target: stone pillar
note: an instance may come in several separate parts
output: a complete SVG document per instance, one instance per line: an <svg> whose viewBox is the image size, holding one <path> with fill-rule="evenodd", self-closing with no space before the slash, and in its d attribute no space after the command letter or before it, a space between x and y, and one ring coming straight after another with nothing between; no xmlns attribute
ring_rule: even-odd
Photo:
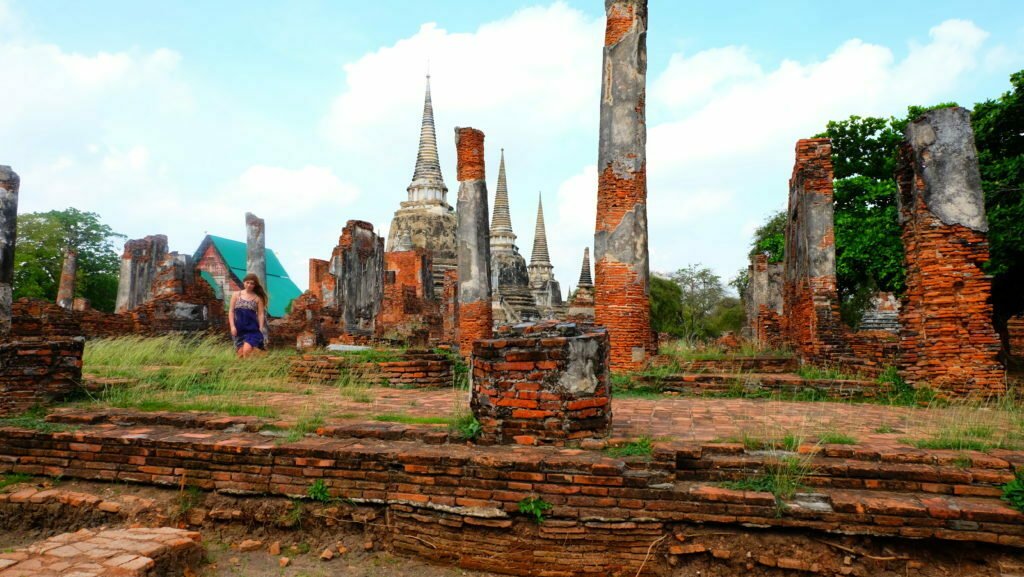
<svg viewBox="0 0 1024 577"><path fill-rule="evenodd" d="M899 209L906 263L906 287L900 312L900 369L902 377L913 386L929 386L954 395L993 395L1005 392L1005 373L998 360L1000 342L993 326L990 280L981 268L989 257L984 199L969 111L954 107L927 112L907 126L896 175L899 188Z"/></svg>
<svg viewBox="0 0 1024 577"><path fill-rule="evenodd" d="M460 183L456 211L458 220L457 235L458 293L459 309L459 351L467 359L471 354L473 341L489 338L492 333L492 312L490 278L490 240L488 218L488 198L485 179L484 146L484 132L471 128L455 128L455 137L457 152L457 172Z"/></svg>
<svg viewBox="0 0 1024 577"><path fill-rule="evenodd" d="M18 175L8 166L0 165L0 340L6 339L11 331L11 315L17 216L17 209L20 180Z"/></svg>
<svg viewBox="0 0 1024 577"><path fill-rule="evenodd" d="M121 262L115 312L122 313L131 310L144 303L152 297L152 284L161 263L167 255L168 242L166 235L154 235L139 239L134 239L126 242Z"/></svg>
<svg viewBox="0 0 1024 577"><path fill-rule="evenodd" d="M77 251L69 247L65 253L59 284L56 302L61 307L69 310L73 308L77 269Z"/></svg>
<svg viewBox="0 0 1024 577"><path fill-rule="evenodd" d="M782 288L783 266L779 263L769 263L767 255L757 254L752 257L749 269L749 287L743 296L747 320L745 336L761 345L776 346L780 344L780 324L783 307Z"/></svg>
<svg viewBox="0 0 1024 577"><path fill-rule="evenodd" d="M259 279L261 286L267 290L266 277L265 236L265 223L263 219L257 217L248 211L245 215L247 238L246 249L247 247L247 273L255 274Z"/></svg>
<svg viewBox="0 0 1024 577"><path fill-rule="evenodd" d="M654 351L650 322L648 242L646 201L646 139L645 106L647 0L605 0L607 20L604 48L598 169L599 173L597 216L595 235L595 323L607 327L611 344L610 364L613 372L639 369Z"/></svg>
<svg viewBox="0 0 1024 577"><path fill-rule="evenodd" d="M835 363L844 351L843 334L839 311L839 297L836 279L835 246L833 207L833 171L830 140L826 138L801 140L797 142L795 163L790 183L786 236L782 328L784 338L804 361L823 364Z"/></svg>
<svg viewBox="0 0 1024 577"><path fill-rule="evenodd" d="M374 334L375 321L380 309L383 293L384 255L384 240L375 233L373 225L366 221L348 220L332 259L338 268L337 281L340 291L340 300L344 330L348 334L368 338Z"/></svg>

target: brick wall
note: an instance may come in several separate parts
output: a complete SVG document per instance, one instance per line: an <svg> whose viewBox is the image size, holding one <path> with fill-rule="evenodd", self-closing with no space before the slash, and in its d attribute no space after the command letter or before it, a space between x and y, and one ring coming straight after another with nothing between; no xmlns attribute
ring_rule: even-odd
<svg viewBox="0 0 1024 577"><path fill-rule="evenodd" d="M459 307L458 296L458 271L454 269L449 269L444 272L443 279L443 290L440 304L442 320L442 342L447 343L454 344L458 342Z"/></svg>
<svg viewBox="0 0 1024 577"><path fill-rule="evenodd" d="M78 390L81 379L82 356L84 345L80 326L70 311L62 308L56 304L39 300L20 299L12 304L12 327L10 338L0 343L0 416L19 414L37 405L45 405L63 398Z"/></svg>
<svg viewBox="0 0 1024 577"><path fill-rule="evenodd" d="M994 329L990 280L982 269L989 256L984 208L976 155L967 111L958 107L930 111L907 126L907 138L900 150L896 177L899 187L899 208L906 267L906 287L900 311L900 371L905 381L914 386L929 386L953 395L994 395L1005 391L1005 372L998 360L1001 343Z"/></svg>
<svg viewBox="0 0 1024 577"><path fill-rule="evenodd" d="M828 364L846 352L843 340L843 330L839 313L839 299L835 271L835 243L833 217L833 176L830 140L822 139L802 139L796 143L796 159L790 183L785 259L785 278L783 289L784 312L780 323L784 340L791 345L801 358L811 363Z"/></svg>
<svg viewBox="0 0 1024 577"><path fill-rule="evenodd" d="M1008 346L1010 356L1019 362L1024 362L1024 315L1018 315L1008 320L1007 324Z"/></svg>
<svg viewBox="0 0 1024 577"><path fill-rule="evenodd" d="M612 413L608 363L609 348L607 334L603 328L589 327L582 330L571 324L561 324L552 321L528 326L502 327L495 339L474 342L472 361L472 389L471 406L482 430L478 442L486 444L544 444L563 445L569 441L607 436L610 430Z"/></svg>
<svg viewBox="0 0 1024 577"><path fill-rule="evenodd" d="M351 374L363 382L379 385L421 388L442 388L451 387L453 382L452 362L447 356L412 349L404 352L399 360L364 363L343 355L321 354L307 354L295 357L290 360L289 379L294 382L314 384L336 384L343 375Z"/></svg>
<svg viewBox="0 0 1024 577"><path fill-rule="evenodd" d="M212 242L210 244L196 263L195 268L209 273L221 289L224 303L228 303L233 293L242 289L241 285L237 283L229 269L217 251Z"/></svg>
<svg viewBox="0 0 1024 577"><path fill-rule="evenodd" d="M437 342L442 339L443 325L438 301L433 298L433 280L430 254L424 249L417 248L409 251L387 252L384 256L385 271L382 302L376 323L377 336L400 340L416 346L426 346L430 341Z"/></svg>

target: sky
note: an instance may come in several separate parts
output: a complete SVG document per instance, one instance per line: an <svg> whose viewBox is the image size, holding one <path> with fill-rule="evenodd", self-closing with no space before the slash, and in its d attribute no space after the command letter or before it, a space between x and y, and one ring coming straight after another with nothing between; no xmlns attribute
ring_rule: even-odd
<svg viewBox="0 0 1024 577"><path fill-rule="evenodd" d="M73 207L98 213L106 224L129 238L166 233L172 250L192 254L206 233L245 241L244 212L265 218L267 246L275 251L298 286L307 288L308 258L328 259L347 219L369 220L386 237L394 211L406 197L416 158L426 73L430 73L441 166L453 206L456 192L454 126L472 126L486 132L487 180L493 204L500 150L505 150L512 223L522 255L530 260L538 195L542 196L551 258L564 292L577 283L584 246L592 245L596 206L599 97L604 18L603 1L312 0L275 1L0 0L0 160L21 175L20 213ZM785 207L796 140L822 132L828 120L904 114L907 106L954 101L966 107L1009 91L1009 74L1024 68L1024 1L819 2L790 0L732 3L650 0L647 43L648 203L651 270L665 274L694 263L708 266L727 281L745 266L753 230L771 214Z"/></svg>

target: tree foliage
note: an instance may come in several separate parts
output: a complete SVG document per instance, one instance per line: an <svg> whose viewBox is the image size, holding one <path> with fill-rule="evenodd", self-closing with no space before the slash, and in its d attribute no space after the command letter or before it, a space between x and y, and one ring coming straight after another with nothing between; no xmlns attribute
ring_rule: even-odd
<svg viewBox="0 0 1024 577"><path fill-rule="evenodd" d="M656 275L651 276L651 319L654 330L688 340L701 340L716 337L727 331L739 331L745 319L742 304L738 298L727 296L722 280L708 268L700 265L691 265L677 271L666 278Z"/></svg>
<svg viewBox="0 0 1024 577"><path fill-rule="evenodd" d="M755 230L750 256L761 254L767 255L769 263L775 263L782 262L784 258L785 240L785 234L787 223L787 212L783 210L775 213L768 218L765 223Z"/></svg>
<svg viewBox="0 0 1024 577"><path fill-rule="evenodd" d="M651 321L653 330L659 333L666 333L676 337L682 337L684 333L682 325L682 295L680 287L669 279L653 274L650 278L650 293Z"/></svg>
<svg viewBox="0 0 1024 577"><path fill-rule="evenodd" d="M987 271L993 275L993 301L998 325L1010 317L1024 311L1024 239L1024 69L1010 76L1012 90L995 99L976 104L972 116L972 122L978 154L989 225L990 260L987 264Z"/></svg>
<svg viewBox="0 0 1024 577"><path fill-rule="evenodd" d="M702 339L715 336L709 322L716 307L726 295L721 279L710 269L698 264L679 269L671 275L671 280L680 287L682 337L688 339Z"/></svg>
<svg viewBox="0 0 1024 577"><path fill-rule="evenodd" d="M63 210L19 215L15 255L14 298L32 297L54 301L56 297L65 252L69 247L78 251L78 268L75 296L88 298L95 309L112 312L115 304L120 261L114 245L114 240L125 237L101 222L98 214L70 208Z"/></svg>

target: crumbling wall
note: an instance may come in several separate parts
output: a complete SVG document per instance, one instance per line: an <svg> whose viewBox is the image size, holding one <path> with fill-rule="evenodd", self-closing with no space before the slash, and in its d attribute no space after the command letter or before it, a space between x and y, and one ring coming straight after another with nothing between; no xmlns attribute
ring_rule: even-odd
<svg viewBox="0 0 1024 577"><path fill-rule="evenodd" d="M646 167L646 132L645 109L647 4L644 0L607 0L606 5L607 22L604 47L600 123L598 200L594 247L596 280L595 287L595 319L598 324L607 327L611 344L611 367L613 371L637 370L656 352L650 326Z"/></svg>
<svg viewBox="0 0 1024 577"><path fill-rule="evenodd" d="M7 338L11 331L14 262L16 238L17 210L20 177L8 166L0 165L0 340Z"/></svg>
<svg viewBox="0 0 1024 577"><path fill-rule="evenodd" d="M119 313L128 311L142 304L152 296L151 289L159 264L167 254L168 241L166 235L154 235L139 239L126 241L122 257L115 311Z"/></svg>
<svg viewBox="0 0 1024 577"><path fill-rule="evenodd" d="M981 268L989 258L984 200L969 112L962 108L954 107L927 112L907 126L896 175L899 187L899 210L906 265L906 287L900 312L901 376L911 385L933 387L955 395L991 395L1005 392L1005 373L998 360L1000 341L993 327L990 280Z"/></svg>
<svg viewBox="0 0 1024 577"><path fill-rule="evenodd" d="M337 288L337 280L334 275L330 274L330 261L318 259L309 259L309 279L308 290L312 292L325 307L336 307L335 297Z"/></svg>
<svg viewBox="0 0 1024 577"><path fill-rule="evenodd" d="M832 364L848 350L844 345L835 268L835 242L833 216L833 173L829 138L801 139L796 145L796 159L790 183L786 236L785 269L781 326L783 338L805 362Z"/></svg>
<svg viewBox="0 0 1024 577"><path fill-rule="evenodd" d="M389 252L384 254L385 270L382 302L376 325L377 337L396 339L419 346L425 346L428 342L441 340L443 328L439 304L433 293L433 277L430 254L425 249L416 248L407 251Z"/></svg>
<svg viewBox="0 0 1024 577"><path fill-rule="evenodd" d="M1018 315L1008 320L1007 325L1007 340L1009 356L1019 364L1024 364L1024 315Z"/></svg>
<svg viewBox="0 0 1024 577"><path fill-rule="evenodd" d="M352 335L368 336L373 334L375 320L380 308L382 293L384 265L384 240L377 236L371 223L357 220L348 220L332 257L333 272L337 278L337 285L340 291L334 291L341 305L344 331Z"/></svg>
<svg viewBox="0 0 1024 577"><path fill-rule="evenodd" d="M776 347L782 344L781 323L783 307L784 266L780 263L769 263L767 255L759 254L753 256L748 270L749 276L749 285L743 297L746 315L745 336L763 346Z"/></svg>

